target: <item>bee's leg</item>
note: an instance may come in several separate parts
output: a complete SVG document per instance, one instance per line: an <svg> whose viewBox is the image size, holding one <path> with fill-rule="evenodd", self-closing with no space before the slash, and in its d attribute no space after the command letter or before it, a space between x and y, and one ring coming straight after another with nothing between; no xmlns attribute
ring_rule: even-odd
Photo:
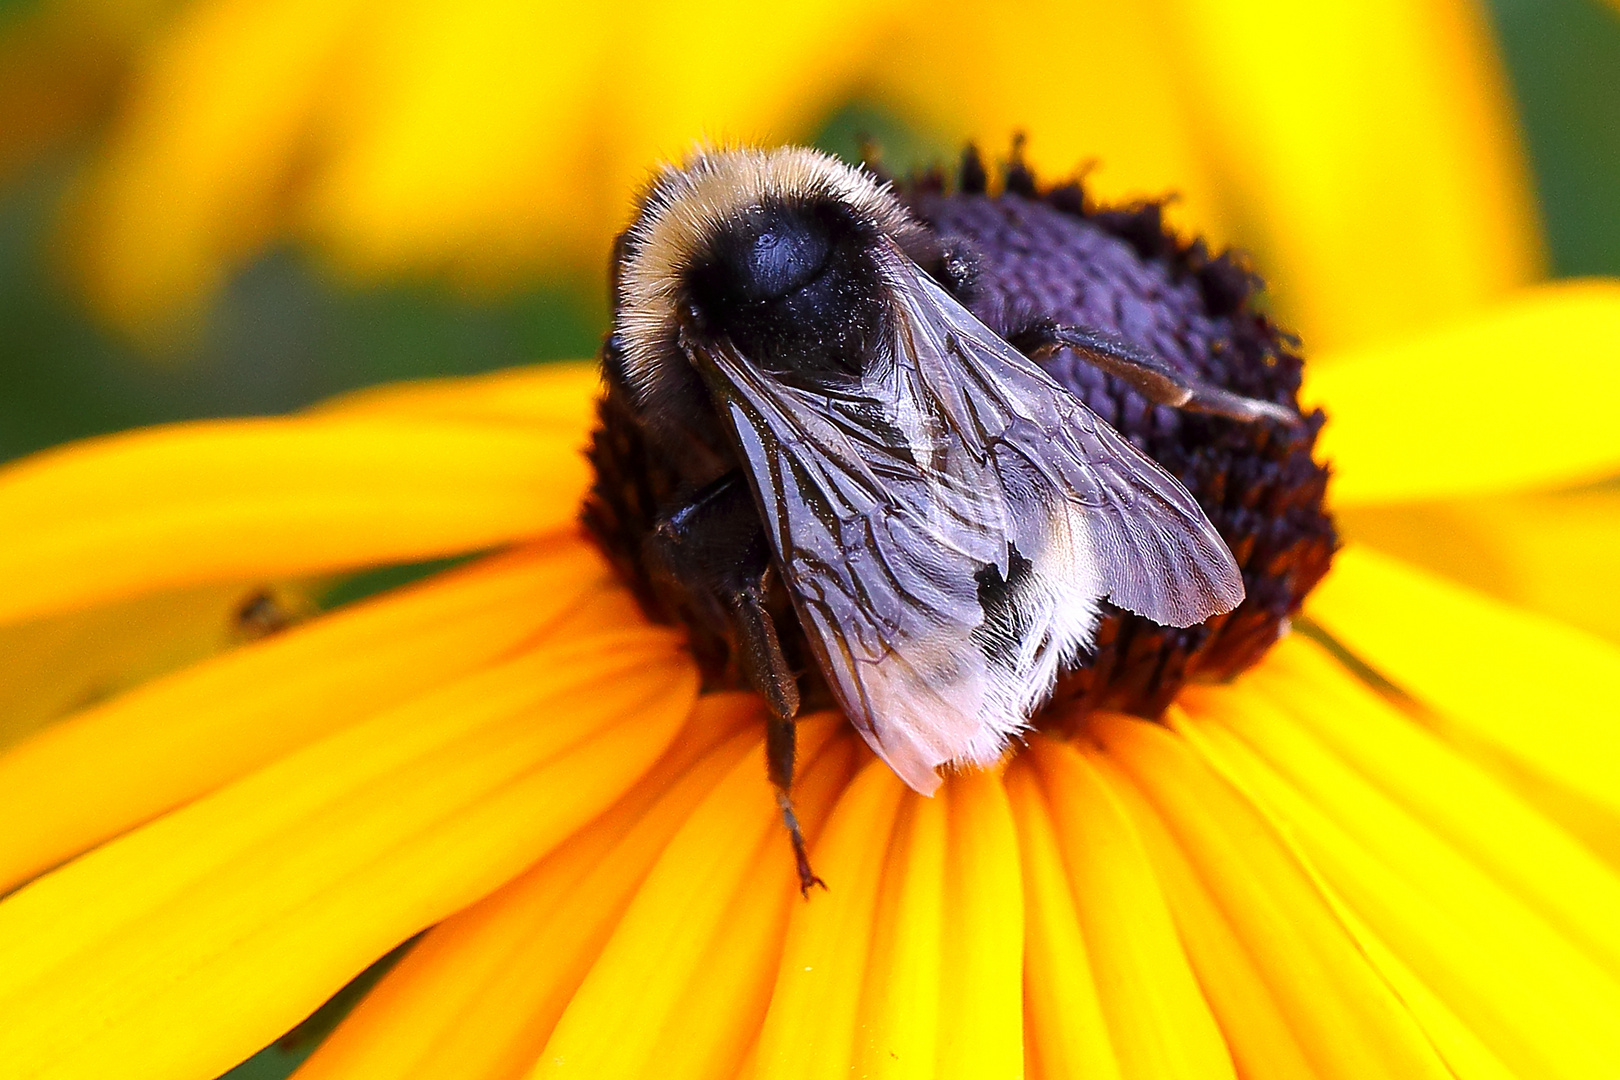
<svg viewBox="0 0 1620 1080"><path fill-rule="evenodd" d="M797 681L783 653L775 623L764 603L771 570L768 545L751 495L740 474L731 473L702 490L684 506L659 523L651 539L653 563L687 590L694 600L713 606L730 629L741 674L766 701L768 712L766 745L768 774L792 842L802 892L807 894L811 885L826 885L811 871L804 837L793 808L790 791L794 773L796 736L794 721L800 705Z"/></svg>
<svg viewBox="0 0 1620 1080"><path fill-rule="evenodd" d="M791 840L802 895L807 896L812 885L827 886L811 869L804 836L793 807L791 791L796 761L796 715L800 704L797 686L781 650L774 621L764 606L763 575L741 585L725 598L734 615L741 670L766 700L768 708L766 750L768 776L776 791L776 799Z"/></svg>
<svg viewBox="0 0 1620 1080"><path fill-rule="evenodd" d="M740 670L757 692L764 697L773 716L791 722L798 712L800 702L797 682L782 651L774 620L764 606L764 579L769 572L767 563L766 571L757 575L744 571L744 580L732 583L721 597L729 612L737 644Z"/></svg>
<svg viewBox="0 0 1620 1080"><path fill-rule="evenodd" d="M649 540L649 566L707 613L734 645L741 674L766 700L775 715L792 718L800 708L797 682L782 651L774 622L764 604L771 570L770 553L753 498L740 474L733 471L696 493L687 503L657 523Z"/></svg>
<svg viewBox="0 0 1620 1080"><path fill-rule="evenodd" d="M802 896L808 897L811 886L826 888L825 882L814 874L809 860L806 842L795 812L790 792L795 767L796 747L796 728L793 719L772 714L768 719L766 745L768 776L776 791L777 802L785 825L789 832Z"/></svg>
<svg viewBox="0 0 1620 1080"><path fill-rule="evenodd" d="M1062 325L1043 318L1008 335L1007 341L1031 359L1042 360L1066 347L1100 370L1120 377L1151 401L1191 411L1215 414L1250 423L1264 419L1292 426L1300 424L1300 417L1288 407L1241 395L1186 377L1152 353L1116 338L1087 329Z"/></svg>

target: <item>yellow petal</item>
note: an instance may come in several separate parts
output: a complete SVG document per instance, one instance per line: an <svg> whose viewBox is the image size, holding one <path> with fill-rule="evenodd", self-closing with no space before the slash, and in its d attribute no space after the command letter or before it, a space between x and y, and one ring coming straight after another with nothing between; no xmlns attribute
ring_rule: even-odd
<svg viewBox="0 0 1620 1080"><path fill-rule="evenodd" d="M908 797L890 847L889 858L874 914L872 941L862 985L853 1052L851 1075L882 1078L928 1076L934 1071L935 1047L940 1034L941 977L944 918L943 880L945 871L947 795L926 800Z"/></svg>
<svg viewBox="0 0 1620 1080"><path fill-rule="evenodd" d="M1027 1067L1031 1078L1093 1077L1102 1080L1117 1080L1123 1075L1111 1042L1096 975L1079 920L1076 902L1051 817L1033 770L1018 762L1009 769L1007 783L1019 834L1025 908L1026 946Z"/></svg>
<svg viewBox="0 0 1620 1080"><path fill-rule="evenodd" d="M1361 920L1324 886L1324 895L1369 959L1422 1027L1457 1080L1517 1080L1522 1074L1513 1072L1482 1042L1478 1033L1463 1023Z"/></svg>
<svg viewBox="0 0 1620 1080"><path fill-rule="evenodd" d="M573 520L588 478L575 432L406 417L334 417L212 422L176 425L95 440L40 454L0 471L0 519L8 523L0 542L0 623L171 588L260 577L290 577L340 568L417 560L484 548L567 526Z"/></svg>
<svg viewBox="0 0 1620 1080"><path fill-rule="evenodd" d="M467 377L438 378L392 383L363 389L325 402L316 408L318 412L358 413L482 422L505 421L527 425L550 425L581 433L581 445L595 421L595 405L601 390L600 366L594 361L562 361Z"/></svg>
<svg viewBox="0 0 1620 1080"><path fill-rule="evenodd" d="M1514 1074L1482 1044L1474 1031L1463 1024L1408 967L1405 965L1322 880L1320 876L1289 839L1286 825L1259 804L1255 805L1317 886L1325 903L1371 964L1418 1023L1458 1080L1512 1080ZM1331 1047L1317 1043L1314 1047L1320 1067L1328 1076L1343 1072L1347 1066L1353 1069L1357 1063L1333 1054ZM1242 781L1229 772L1222 772L1229 780ZM1220 770L1221 760L1214 758L1211 765ZM1301 1003L1309 1007L1309 1001L1290 1003L1297 1009ZM1245 794L1254 799L1255 793L1245 788ZM1329 1002L1329 1013L1337 1006Z"/></svg>
<svg viewBox="0 0 1620 1080"><path fill-rule="evenodd" d="M1308 1037L1342 1024L1341 1005L1330 997L1301 992L1284 956L1261 944L1251 951L1241 935L1265 930L1251 922L1229 923L1154 809L1134 786L1120 778L1116 785L1150 851L1186 947L1242 1075L1356 1078L1364 1064L1353 1054L1340 1053L1332 1039ZM1354 916L1329 896L1326 901L1376 968L1430 1036L1460 1080L1510 1080L1511 1074L1375 936L1352 923ZM1105 776L1118 777L1117 769L1101 758ZM1275 993L1268 986L1268 980L1279 987Z"/></svg>
<svg viewBox="0 0 1620 1080"><path fill-rule="evenodd" d="M0 902L0 1059L24 1076L63 1077L111 1073L142 1078L214 1076L287 1028L389 947L495 889L621 796L657 758L690 709L697 680L666 634L640 631L535 650L334 735L98 849Z"/></svg>
<svg viewBox="0 0 1620 1080"><path fill-rule="evenodd" d="M1620 471L1620 428L1597 406L1583 410L1576 402L1600 403L1620 395L1620 368L1611 361L1620 348L1620 284L1596 281L1551 285L1525 291L1494 308L1432 332L1310 365L1302 397L1325 408L1330 419L1319 444L1319 455L1333 465L1332 498L1343 506L1558 487L1601 478Z"/></svg>
<svg viewBox="0 0 1620 1080"><path fill-rule="evenodd" d="M1185 742L1157 724L1105 716L1092 726L1111 759L1153 807L1254 960L1310 1061L1331 1061L1341 1076L1447 1076L1447 1069L1404 1004L1394 995L1324 900L1309 873L1248 801L1201 762Z"/></svg>
<svg viewBox="0 0 1620 1080"><path fill-rule="evenodd" d="M697 1080L736 1074L757 1035L768 1004L789 912L800 900L790 849L781 834L778 814L775 833L758 852L742 888L724 914L700 963L689 973L651 1055L634 1070L617 1075L639 1078L654 1070L679 1080ZM826 770L819 773L812 767L795 799L819 825L866 751L845 732L830 745Z"/></svg>
<svg viewBox="0 0 1620 1080"><path fill-rule="evenodd" d="M211 0L185 7L147 51L101 160L91 175L78 210L82 270L91 293L104 314L126 328L141 329L197 313L231 267L275 230L278 203L311 135L311 113L331 90L332 66L362 4L354 0Z"/></svg>
<svg viewBox="0 0 1620 1080"><path fill-rule="evenodd" d="M159 593L118 604L0 627L0 736L0 751L67 714L99 702L147 680L252 640L258 632L241 618L245 606L262 596L291 618L307 613L313 603L306 589L282 585L272 587L251 583L233 583Z"/></svg>
<svg viewBox="0 0 1620 1080"><path fill-rule="evenodd" d="M1307 613L1369 665L1436 712L1444 733L1526 783L1520 787L1543 808L1604 852L1620 856L1620 740L1615 737L1620 714L1620 649L1547 618L1514 608L1364 548L1347 548L1336 557L1333 570L1307 602Z"/></svg>
<svg viewBox="0 0 1620 1080"><path fill-rule="evenodd" d="M518 1076L538 1058L559 1016L596 959L643 878L693 809L744 756L759 762L759 699L735 693L701 697L691 718L658 764L608 812L540 863L493 894L434 928L389 972L299 1070L299 1080L465 1077L469 1080Z"/></svg>
<svg viewBox="0 0 1620 1080"><path fill-rule="evenodd" d="M1620 1012L1620 986L1577 947L1473 864L1281 717L1277 708L1255 695L1230 694L1206 703L1220 724L1173 714L1176 730L1198 735L1188 740L1223 770L1237 776L1277 815L1330 886L1509 1067L1526 1074L1578 1078L1620 1070L1620 1033L1607 1034Z"/></svg>
<svg viewBox="0 0 1620 1080"><path fill-rule="evenodd" d="M642 1077L651 1074L697 1080L734 1073L766 1007L790 907L804 903L796 896L792 854L760 756L752 753L736 764L681 827L643 884L549 1039L531 1076ZM796 799L812 829L849 779L856 746L841 717L827 716L800 726L806 767L795 787Z"/></svg>
<svg viewBox="0 0 1620 1080"><path fill-rule="evenodd" d="M1620 875L1490 775L1357 680L1315 644L1297 635L1285 639L1246 680L1397 802L1509 889L1620 978L1620 924L1612 917L1620 907ZM1186 695L1192 709L1208 692L1194 689Z"/></svg>
<svg viewBox="0 0 1620 1080"><path fill-rule="evenodd" d="M1505 601L1557 618L1620 645L1620 563L1611 554L1620 540L1620 488L1608 485L1569 493L1504 495L1401 505L1336 507L1335 518L1341 535Z"/></svg>
<svg viewBox="0 0 1620 1080"><path fill-rule="evenodd" d="M494 559L318 620L131 692L54 726L0 758L0 812L10 824L0 834L0 889L6 888L92 845L205 793L311 740L509 655L593 592L606 588L607 568L577 540Z"/></svg>
<svg viewBox="0 0 1620 1080"><path fill-rule="evenodd" d="M1031 928L1066 918L1061 907L1070 905L1084 942L1109 1040L1121 1076L1131 1080L1235 1076L1229 1053L1189 966L1144 849L1123 808L1094 767L1067 745L1037 738L1027 753L1044 795L1070 884L1067 905L1061 892L1043 897L1061 910L1029 915ZM1061 1033L1065 1009L1042 1015L1032 1008L1030 1037L1045 1076L1063 1076L1076 1062L1065 1061L1057 1050L1070 1038ZM1041 949L1040 942L1031 938L1031 958ZM1039 979L1039 969L1031 969L1029 979ZM1089 1014L1089 1003L1082 996L1080 1003Z"/></svg>
<svg viewBox="0 0 1620 1080"><path fill-rule="evenodd" d="M891 848L874 915L873 934L857 1016L853 1057L855 1075L876 1077L1017 1076L1023 1072L1022 973L1022 905L1015 826L998 777L992 772L952 775L932 800L908 795Z"/></svg>
<svg viewBox="0 0 1620 1080"><path fill-rule="evenodd" d="M1002 779L990 770L951 776L946 787L948 827L940 1016L935 1075L943 1080L1019 1075L1023 1058L1023 901L1017 830Z"/></svg>
<svg viewBox="0 0 1620 1080"><path fill-rule="evenodd" d="M1512 102L1483 13L1465 0L1339 0L1285 8L1260 0L1164 0L1160 12L1166 40L1180 47L1183 100L1207 146L1236 216L1251 225L1284 314L1313 350L1388 339L1472 310L1540 273L1540 251L1528 174L1517 134Z"/></svg>
<svg viewBox="0 0 1620 1080"><path fill-rule="evenodd" d="M758 1041L756 1075L760 1078L849 1076L857 1039L860 1001L873 942L876 907L891 849L891 835L902 826L901 811L907 800L905 787L882 762L872 761L843 793L812 854L815 871L833 885L793 911L770 1006Z"/></svg>
<svg viewBox="0 0 1620 1080"><path fill-rule="evenodd" d="M1152 805L1106 756L1090 753L1089 758L1126 809L1147 853L1201 990L1221 1030L1239 1075L1307 1079L1345 1075L1344 1063L1330 1054L1311 1057L1295 1032L1288 1012L1313 1004L1308 997L1285 995L1287 1012L1267 984L1268 970L1261 965L1272 958L1262 949L1252 957L1241 934L1253 928L1229 921ZM1310 1047L1320 1052L1319 1042Z"/></svg>

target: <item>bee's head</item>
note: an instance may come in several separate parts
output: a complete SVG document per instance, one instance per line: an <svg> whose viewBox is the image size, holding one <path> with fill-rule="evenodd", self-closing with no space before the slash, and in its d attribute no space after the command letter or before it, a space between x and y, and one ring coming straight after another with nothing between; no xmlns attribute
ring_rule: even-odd
<svg viewBox="0 0 1620 1080"><path fill-rule="evenodd" d="M863 359L877 346L886 310L884 287L873 252L883 235L846 203L827 193L768 198L715 225L684 274L682 297L692 333L701 338L725 338L755 364L779 377L813 380L860 373Z"/></svg>
<svg viewBox="0 0 1620 1080"><path fill-rule="evenodd" d="M702 384L683 343L724 341L774 377L814 382L855 374L879 342L888 304L876 255L887 240L908 251L929 243L929 234L872 175L810 149L704 151L655 177L621 243L614 278L615 340L626 383L634 389L641 412L658 427L667 419L690 424L692 411L702 406Z"/></svg>

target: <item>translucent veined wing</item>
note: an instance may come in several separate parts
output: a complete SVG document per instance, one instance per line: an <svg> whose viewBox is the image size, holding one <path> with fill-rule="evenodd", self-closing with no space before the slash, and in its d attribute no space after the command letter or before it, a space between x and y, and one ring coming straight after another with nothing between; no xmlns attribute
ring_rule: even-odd
<svg viewBox="0 0 1620 1080"><path fill-rule="evenodd" d="M807 387L763 371L725 341L709 347L698 357L748 472L788 588L826 679L849 717L880 756L914 789L931 794L943 763L992 763L1050 690L1059 668L1091 645L1101 598L1166 625L1188 626L1235 607L1244 597L1241 577L1230 553L1197 504L1179 483L977 319L895 249L881 257L893 308L888 347L862 361L860 378Z"/></svg>

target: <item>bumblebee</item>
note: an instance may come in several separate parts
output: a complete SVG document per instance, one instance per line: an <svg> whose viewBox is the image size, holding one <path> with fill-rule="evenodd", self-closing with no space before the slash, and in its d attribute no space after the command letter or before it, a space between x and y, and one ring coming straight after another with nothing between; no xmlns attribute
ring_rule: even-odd
<svg viewBox="0 0 1620 1080"><path fill-rule="evenodd" d="M941 240L873 174L806 148L704 150L654 176L616 248L613 272L614 323L602 355L608 399L677 482L657 513L643 562L706 623L722 628L741 675L769 704L768 762L806 890L814 882L790 799L799 681L778 629L781 618L797 619L821 682L878 756L917 792L932 794L942 767L993 764L1050 693L1058 674L1091 648L1103 600L1167 626L1188 627L1238 606L1245 591L1235 559L1191 494L1045 372L1038 362L1064 349L1130 384L1152 402L1254 422L1298 423L1291 410L1194 380L1140 348L1089 328L1018 313L997 333L968 310L976 258L964 240Z"/></svg>

